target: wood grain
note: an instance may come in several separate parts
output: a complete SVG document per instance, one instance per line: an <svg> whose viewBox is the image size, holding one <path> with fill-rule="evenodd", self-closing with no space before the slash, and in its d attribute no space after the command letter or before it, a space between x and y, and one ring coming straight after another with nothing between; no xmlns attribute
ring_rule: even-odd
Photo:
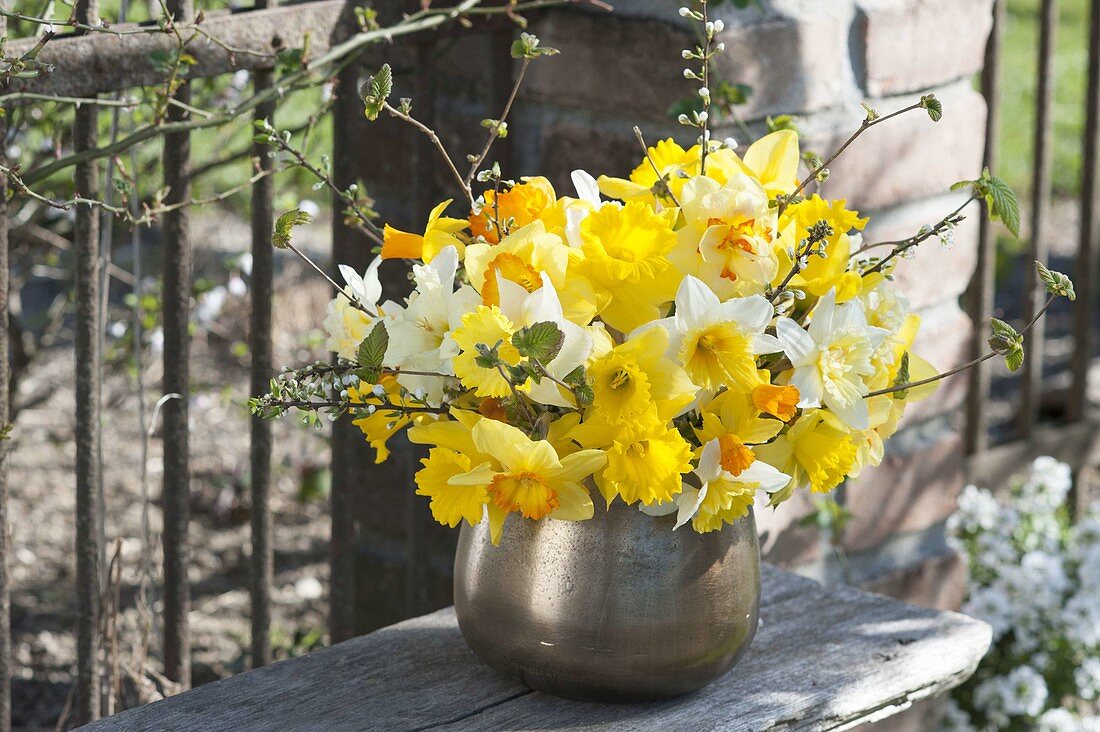
<svg viewBox="0 0 1100 732"><path fill-rule="evenodd" d="M959 614L923 609L850 588L824 588L808 580L765 565L763 575L762 624L751 651L731 673L700 692L678 700L640 705L609 705L572 702L531 691L483 666L462 641L452 607L392 626L308 655L249 672L89 725L85 730L316 730L457 731L520 730L838 730L886 717L965 681L988 648L991 635L988 625Z"/></svg>

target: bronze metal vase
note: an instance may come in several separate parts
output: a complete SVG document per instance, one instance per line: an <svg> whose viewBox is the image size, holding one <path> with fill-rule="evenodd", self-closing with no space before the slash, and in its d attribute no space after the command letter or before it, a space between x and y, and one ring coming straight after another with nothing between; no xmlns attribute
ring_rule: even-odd
<svg viewBox="0 0 1100 732"><path fill-rule="evenodd" d="M598 505L593 519L585 521L528 520L509 515L499 547L491 544L486 521L475 527L462 526L455 566L454 593L458 624L468 644L485 663L534 689L569 698L599 701L636 701L673 697L694 691L727 673L749 647L758 625L760 585L759 545L752 513L720 531L697 535L688 525L673 532L674 516L652 517L618 501L606 512Z"/></svg>

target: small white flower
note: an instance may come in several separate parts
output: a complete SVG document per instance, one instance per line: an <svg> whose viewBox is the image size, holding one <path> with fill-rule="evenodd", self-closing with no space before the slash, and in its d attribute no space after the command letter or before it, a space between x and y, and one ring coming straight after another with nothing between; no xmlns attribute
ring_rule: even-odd
<svg viewBox="0 0 1100 732"><path fill-rule="evenodd" d="M714 33L721 33L724 29L724 22L720 19L716 19L711 25L712 29Z"/></svg>
<svg viewBox="0 0 1100 732"><path fill-rule="evenodd" d="M1080 722L1077 716L1068 710L1061 708L1056 708L1045 711L1037 720L1037 732L1080 732Z"/></svg>

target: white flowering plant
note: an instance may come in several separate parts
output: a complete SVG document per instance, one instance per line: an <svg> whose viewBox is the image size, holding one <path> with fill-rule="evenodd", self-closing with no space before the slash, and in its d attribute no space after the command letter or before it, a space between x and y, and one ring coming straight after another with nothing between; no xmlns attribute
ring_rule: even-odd
<svg viewBox="0 0 1100 732"><path fill-rule="evenodd" d="M964 611L992 625L994 644L973 678L954 692L941 728L954 731L1001 730L1040 730L1046 732L1100 732L1100 504L1095 504L1077 524L1072 523L1065 503L1072 486L1070 467L1049 457L1035 459L1027 475L1012 480L1005 499L1000 501L989 491L969 485L960 496L958 512L949 520L951 540L968 563L972 579Z"/></svg>

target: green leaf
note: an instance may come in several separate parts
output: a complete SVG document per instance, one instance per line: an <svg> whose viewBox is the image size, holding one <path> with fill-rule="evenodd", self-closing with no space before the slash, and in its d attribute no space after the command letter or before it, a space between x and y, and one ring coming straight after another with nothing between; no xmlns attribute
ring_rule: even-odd
<svg viewBox="0 0 1100 732"><path fill-rule="evenodd" d="M280 76L292 73L304 67L305 53L305 49L300 47L298 48L289 48L276 52L276 73Z"/></svg>
<svg viewBox="0 0 1100 732"><path fill-rule="evenodd" d="M974 180L962 180L954 183L949 187L952 192L968 188L973 189L978 185L978 181Z"/></svg>
<svg viewBox="0 0 1100 732"><path fill-rule="evenodd" d="M483 128L491 131L495 129L498 138L503 139L508 136L508 127L507 122L494 119L485 119L481 121L480 126Z"/></svg>
<svg viewBox="0 0 1100 732"><path fill-rule="evenodd" d="M370 122L376 120L392 91L392 71L389 64L383 64L379 71L366 82L361 90L361 94L365 109L365 115Z"/></svg>
<svg viewBox="0 0 1100 732"><path fill-rule="evenodd" d="M942 103L936 98L934 94L929 94L920 97L920 106L926 110L930 118L934 122L938 122L942 118L943 112Z"/></svg>
<svg viewBox="0 0 1100 732"><path fill-rule="evenodd" d="M587 374L583 366L579 366L564 377L563 381L570 386L579 405L587 404L591 404L594 399L594 392L591 385L588 380Z"/></svg>
<svg viewBox="0 0 1100 732"><path fill-rule="evenodd" d="M1015 372L1022 366L1024 359L1024 350L1022 345L1013 349L1007 354L1005 355L1006 365L1011 372Z"/></svg>
<svg viewBox="0 0 1100 732"><path fill-rule="evenodd" d="M149 54L148 59L153 69L159 73L165 74L170 73L174 65L176 55L167 49L156 49Z"/></svg>
<svg viewBox="0 0 1100 732"><path fill-rule="evenodd" d="M532 59L542 56L550 56L559 54L560 50L553 48L540 46L540 39L536 36L530 33L522 32L517 40L512 43L511 50L511 57L518 59Z"/></svg>
<svg viewBox="0 0 1100 732"><path fill-rule="evenodd" d="M908 351L903 353L900 365L897 373L893 381L892 387L896 387L908 384L910 380L910 356ZM891 393L894 399L902 400L906 398L908 394L908 389L903 389Z"/></svg>
<svg viewBox="0 0 1100 732"><path fill-rule="evenodd" d="M521 329L512 335L511 342L521 356L536 360L545 365L552 361L560 351L564 341L564 334L553 322L543 321Z"/></svg>
<svg viewBox="0 0 1100 732"><path fill-rule="evenodd" d="M487 344L481 343L474 345L478 355L475 358L475 364L481 368L490 369L496 368L502 364L499 354L499 348L502 344L504 340L500 340L494 346L490 347Z"/></svg>
<svg viewBox="0 0 1100 732"><path fill-rule="evenodd" d="M1011 325L1006 322L996 318L991 318L990 323L994 334L1013 340L1019 339L1019 335L1015 329Z"/></svg>
<svg viewBox="0 0 1100 732"><path fill-rule="evenodd" d="M389 345L389 338L388 331L383 321L378 320L366 338L360 343L357 353L357 363L360 368L357 373L363 381L373 384L377 383L381 375L382 363Z"/></svg>
<svg viewBox="0 0 1100 732"><path fill-rule="evenodd" d="M992 219L1001 221L1014 236L1019 236L1020 218L1019 205L1014 191L1004 180L989 174L987 170L983 175L985 187L985 195Z"/></svg>
<svg viewBox="0 0 1100 732"><path fill-rule="evenodd" d="M293 229L298 226L311 223L312 218L309 214L298 209L294 209L281 214L275 223L272 243L276 248L285 249L290 246Z"/></svg>
<svg viewBox="0 0 1100 732"><path fill-rule="evenodd" d="M1039 279L1045 286L1048 293L1055 296L1067 297L1070 301L1075 300L1075 292L1072 280L1066 275L1059 272L1050 270L1040 262L1035 262Z"/></svg>
<svg viewBox="0 0 1100 732"><path fill-rule="evenodd" d="M797 134L799 131L796 118L790 115L780 115L775 117L767 116L766 122L769 133L778 131L787 130L793 131Z"/></svg>
<svg viewBox="0 0 1100 732"><path fill-rule="evenodd" d="M992 330L992 334L988 340L988 344L995 354L1005 356L1006 364L1010 371L1015 371L1019 369L1023 362L1024 357L1023 338L1010 324L996 318L990 318L990 323Z"/></svg>

